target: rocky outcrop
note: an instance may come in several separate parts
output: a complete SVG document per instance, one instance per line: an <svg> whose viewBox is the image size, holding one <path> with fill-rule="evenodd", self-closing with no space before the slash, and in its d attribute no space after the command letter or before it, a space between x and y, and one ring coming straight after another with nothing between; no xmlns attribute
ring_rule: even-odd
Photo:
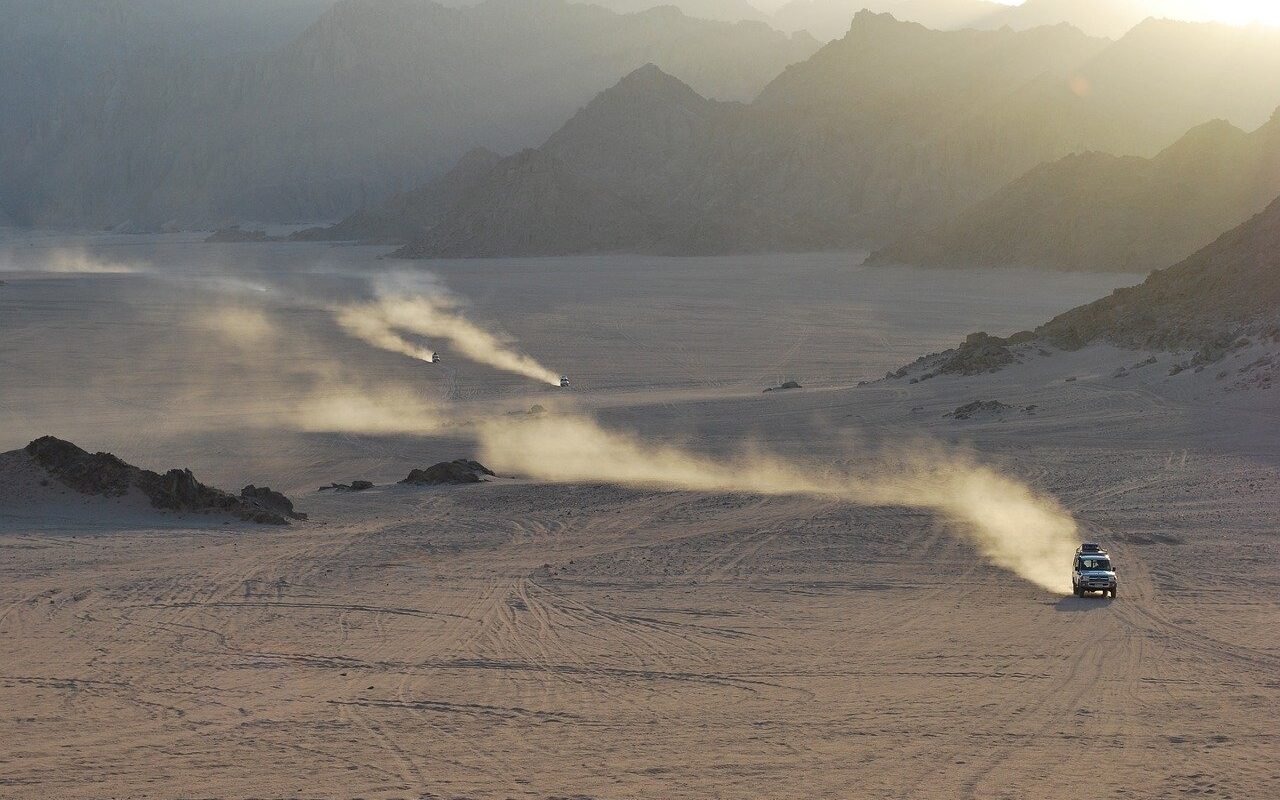
<svg viewBox="0 0 1280 800"><path fill-rule="evenodd" d="M1024 331L1007 338L996 337L983 332L971 333L962 344L955 348L923 356L914 362L886 375L885 380L907 379L913 384L929 380L943 375L960 376L970 376L997 372L1004 368L1019 362L1028 354L1050 355L1048 351L1033 345L1037 338L1036 333Z"/></svg>
<svg viewBox="0 0 1280 800"><path fill-rule="evenodd" d="M1245 335L1270 339L1280 323L1280 199L1275 200L1267 209L1179 264L1153 273L1139 286L1117 290L1108 297L1061 314L1036 332L1055 345L1072 350L1102 340L1125 346L1153 350L1203 349L1224 351Z"/></svg>
<svg viewBox="0 0 1280 800"><path fill-rule="evenodd" d="M251 484L242 489L239 497L246 502L270 510L292 519L307 520L307 514L296 511L291 500L286 496L265 486L259 488Z"/></svg>
<svg viewBox="0 0 1280 800"><path fill-rule="evenodd" d="M975 401L961 406L946 416L958 420L967 420L977 416L998 416L1006 412L1013 411L1014 407L996 400L989 400L985 401Z"/></svg>
<svg viewBox="0 0 1280 800"><path fill-rule="evenodd" d="M424 469L413 469L401 483L415 486L434 485L453 485L470 484L482 482L486 476L495 476L494 472L474 460L459 459L449 462L441 462Z"/></svg>
<svg viewBox="0 0 1280 800"><path fill-rule="evenodd" d="M374 486L372 482L365 480L355 480L348 484L333 483L327 486L319 487L317 491L334 491L335 493L356 492L366 491Z"/></svg>
<svg viewBox="0 0 1280 800"><path fill-rule="evenodd" d="M958 348L921 357L913 363L886 375L887 380L908 378L913 384L945 374L971 375L996 371L1029 356L1053 354L1046 347L1074 350L1100 342L1147 351L1194 352L1189 360L1174 363L1167 374L1173 376L1189 370L1197 372L1233 353L1256 345L1260 352L1251 366L1258 374L1253 386L1269 386L1274 346L1280 344L1280 201L1279 197L1262 212L1182 262L1151 274L1141 285L1116 290L1110 296L1065 312L1039 328L1003 339L982 333L973 334ZM1159 359L1151 356L1128 367L1121 367L1112 374L1113 379L1126 378L1134 371L1155 365Z"/></svg>
<svg viewBox="0 0 1280 800"><path fill-rule="evenodd" d="M286 516L304 520L305 515L297 514L286 497L267 488L247 487L240 497L200 483L188 469L171 469L163 475L136 467L107 452L90 453L69 442L46 435L26 445L25 452L54 478L78 493L108 497L122 497L134 489L149 499L152 507L163 510L200 513L220 511L254 523L288 525Z"/></svg>

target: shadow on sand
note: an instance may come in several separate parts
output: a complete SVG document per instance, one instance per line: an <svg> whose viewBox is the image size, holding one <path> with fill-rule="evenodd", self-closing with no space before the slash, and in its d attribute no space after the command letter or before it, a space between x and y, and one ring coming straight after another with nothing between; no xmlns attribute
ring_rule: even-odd
<svg viewBox="0 0 1280 800"><path fill-rule="evenodd" d="M1115 601L1101 595L1088 595L1081 598L1073 596L1063 598L1054 604L1054 609L1059 612L1085 612L1104 609L1108 607Z"/></svg>

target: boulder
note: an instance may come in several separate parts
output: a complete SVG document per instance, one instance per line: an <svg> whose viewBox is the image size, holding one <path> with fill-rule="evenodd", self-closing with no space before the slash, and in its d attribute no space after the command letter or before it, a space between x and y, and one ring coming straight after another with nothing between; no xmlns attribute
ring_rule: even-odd
<svg viewBox="0 0 1280 800"><path fill-rule="evenodd" d="M399 483L413 485L458 485L482 482L485 476L492 476L496 474L478 462L472 460L458 459L450 462L441 462L424 469L414 469Z"/></svg>
<svg viewBox="0 0 1280 800"><path fill-rule="evenodd" d="M291 500L284 495L265 486L259 488L251 484L242 489L240 497L243 501L255 504L263 508L293 519L306 520L308 515L296 511Z"/></svg>

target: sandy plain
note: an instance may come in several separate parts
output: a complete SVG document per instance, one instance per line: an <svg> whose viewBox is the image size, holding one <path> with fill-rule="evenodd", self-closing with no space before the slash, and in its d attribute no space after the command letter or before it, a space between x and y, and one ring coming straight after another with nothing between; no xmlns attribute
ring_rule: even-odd
<svg viewBox="0 0 1280 800"><path fill-rule="evenodd" d="M978 329L1009 334L1136 277L862 270L849 255L731 259L600 259L412 264L376 260L379 250L292 245L208 246L180 238L8 237L0 302L0 451L49 432L150 468L189 466L206 482L233 489L251 481L287 491L311 519L280 530L151 512L135 503L74 499L7 461L0 484L0 796L19 798L881 798L1274 797L1280 790L1280 445L1275 390L1239 389L1213 371L1168 376L1172 356L1112 378L1148 354L1101 348L1036 358L993 376L857 385ZM366 399L387 386L459 415L504 414L540 402L556 413L587 411L611 427L721 455L747 442L807 463L854 464L882 443L924 439L975 455L1060 500L1088 536L1108 543L1121 567L1119 600L1080 599L1044 590L986 563L947 522L922 511L811 499L545 483L510 475L480 486L417 490L395 484L410 468L471 453L467 429L305 430L289 422L306 401L357 391ZM574 377L573 393L545 389L453 356L433 367L369 348L337 332L326 308L392 273L429 270L529 353ZM997 399L1036 411L961 422L944 415L972 399ZM364 494L317 494L316 486L360 477L379 484ZM806 389L762 395L761 388L793 377ZM40 272L56 260L77 271Z"/></svg>

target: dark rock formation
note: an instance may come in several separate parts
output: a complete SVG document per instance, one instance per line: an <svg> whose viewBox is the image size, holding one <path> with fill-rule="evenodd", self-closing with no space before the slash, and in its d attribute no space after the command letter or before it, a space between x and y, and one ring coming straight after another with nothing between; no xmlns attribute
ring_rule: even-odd
<svg viewBox="0 0 1280 800"><path fill-rule="evenodd" d="M966 420L978 416L997 416L1015 410L1013 406L994 400L975 401L959 407L946 416L958 420Z"/></svg>
<svg viewBox="0 0 1280 800"><path fill-rule="evenodd" d="M217 230L205 239L205 243L255 243L275 241L280 241L278 237L269 236L264 230L244 230L238 225Z"/></svg>
<svg viewBox="0 0 1280 800"><path fill-rule="evenodd" d="M147 497L154 508L184 512L224 512L252 522L281 525L288 524L283 513L277 508L280 497L292 510L292 504L283 496L269 490L269 502L262 501L255 495L238 497L200 483L188 469L172 469L163 475L133 466L109 453L102 452L91 454L71 443L51 436L46 436L30 442L24 449L34 461L66 486L83 494L121 497L134 488Z"/></svg>
<svg viewBox="0 0 1280 800"><path fill-rule="evenodd" d="M495 476L494 472L474 460L458 459L450 462L440 462L425 469L414 469L399 483L413 485L451 485L477 483L484 480L483 476Z"/></svg>
<svg viewBox="0 0 1280 800"><path fill-rule="evenodd" d="M307 514L296 511L291 500L283 494L264 486L259 488L251 484L242 489L240 497L245 501L278 513L290 518L301 520L307 520Z"/></svg>
<svg viewBox="0 0 1280 800"><path fill-rule="evenodd" d="M349 484L345 484L333 483L327 486L319 487L318 491L351 492L361 492L373 488L374 484L366 480L356 480Z"/></svg>
<svg viewBox="0 0 1280 800"><path fill-rule="evenodd" d="M787 381L776 387L770 387L763 390L766 393L770 392L797 389L803 388L799 382L793 380L791 381Z"/></svg>
<svg viewBox="0 0 1280 800"><path fill-rule="evenodd" d="M885 380L891 380L911 377L910 383L914 384L943 375L969 376L994 372L1021 361L1022 356L1037 352L1041 356L1050 356L1050 352L1036 345L1037 334L1027 331L1023 331L1006 338L995 337L983 332L970 334L960 346L949 350L924 356L894 372L886 373Z"/></svg>
<svg viewBox="0 0 1280 800"><path fill-rule="evenodd" d="M972 375L996 371L1015 362L1016 357L1009 347L1010 341L979 332L970 334L961 346L944 354L944 358L935 371L941 374Z"/></svg>
<svg viewBox="0 0 1280 800"><path fill-rule="evenodd" d="M1012 406L996 400L973 401L959 407L943 417L958 420L987 419L996 419L1003 420L1008 414L1017 413L1034 416L1038 408L1035 404L1022 407Z"/></svg>

